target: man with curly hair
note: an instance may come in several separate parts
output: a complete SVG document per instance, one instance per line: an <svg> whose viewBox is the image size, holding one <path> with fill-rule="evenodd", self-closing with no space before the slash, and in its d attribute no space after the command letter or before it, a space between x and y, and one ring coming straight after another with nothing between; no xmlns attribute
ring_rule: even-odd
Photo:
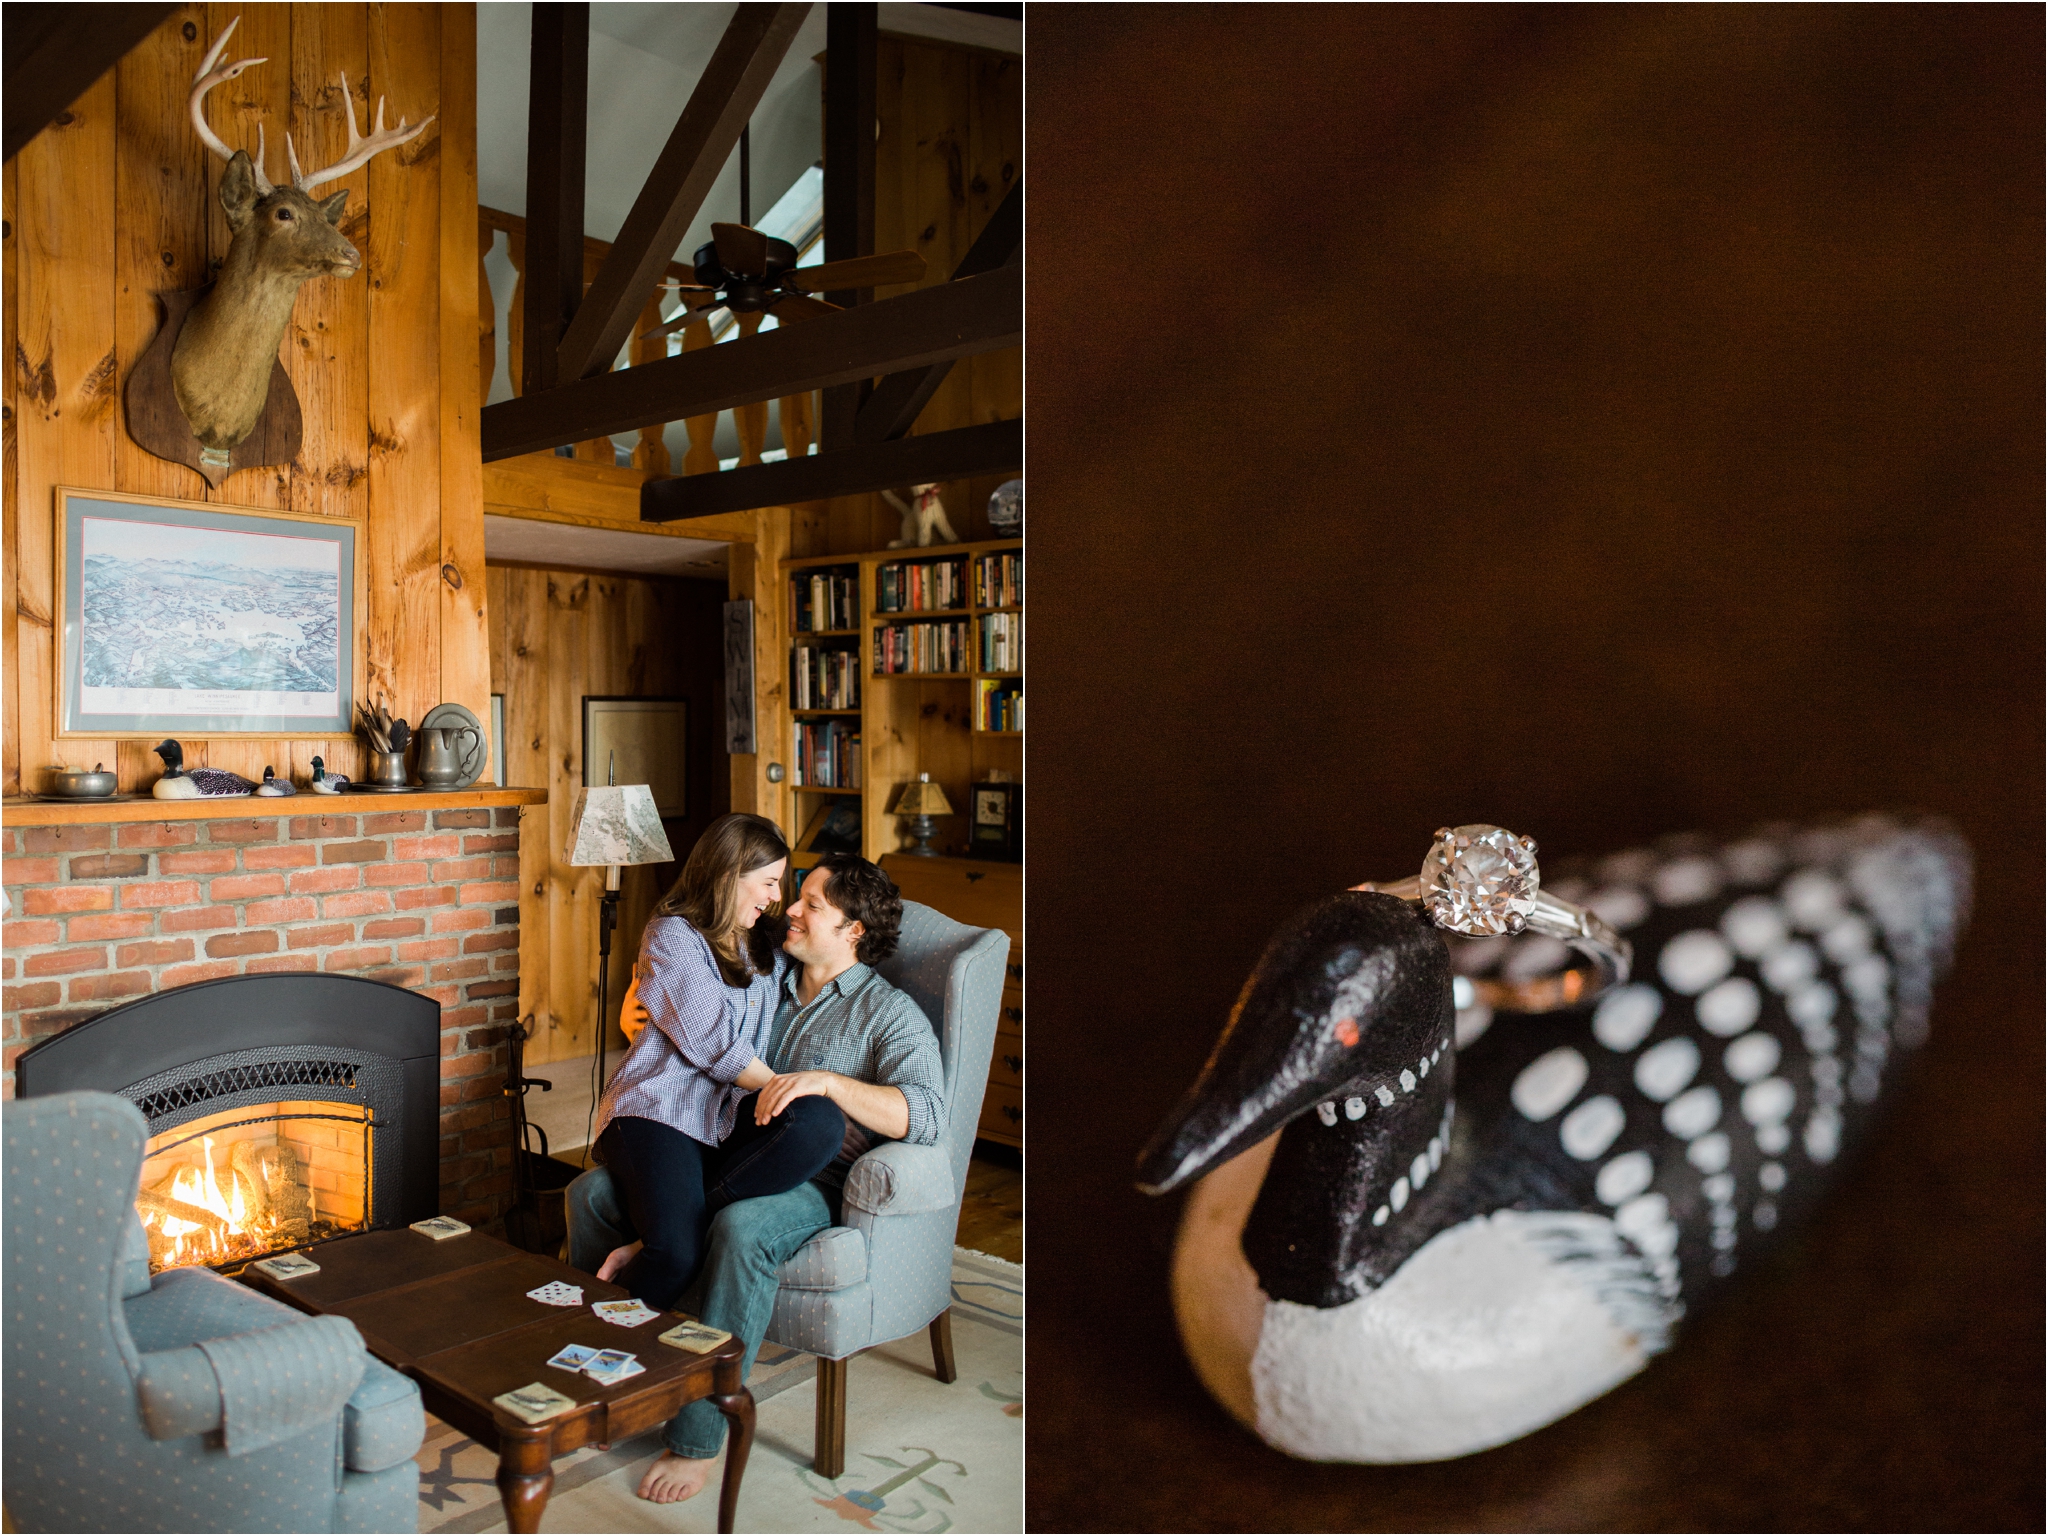
<svg viewBox="0 0 2048 1536"><path fill-rule="evenodd" d="M703 1280L702 1319L743 1339L748 1370L773 1316L780 1267L817 1232L833 1223L840 1188L853 1161L880 1139L934 1145L946 1123L943 1065L935 1029L915 1002L869 968L895 951L903 906L895 886L878 866L854 854L822 857L787 910L786 952L798 963L787 976L763 1057L776 1075L758 1094L755 1115L761 1125L804 1095L827 1097L843 1111L847 1129L837 1157L816 1179L784 1194L734 1202L714 1218ZM724 1418L709 1401L685 1406L667 1427L665 1451L641 1479L638 1496L660 1504L688 1499L707 1485L724 1436ZM619 1267L632 1249L623 1247L606 1260L601 1277ZM638 998L630 994L625 1004L630 1027Z"/></svg>

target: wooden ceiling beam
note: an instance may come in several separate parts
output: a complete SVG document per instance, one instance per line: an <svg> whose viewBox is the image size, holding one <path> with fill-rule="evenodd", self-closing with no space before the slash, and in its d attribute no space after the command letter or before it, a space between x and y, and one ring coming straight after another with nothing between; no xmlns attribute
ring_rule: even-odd
<svg viewBox="0 0 2048 1536"><path fill-rule="evenodd" d="M1018 418L719 472L651 481L641 487L641 519L652 523L812 501L903 486L1018 471L1022 468L1023 422Z"/></svg>
<svg viewBox="0 0 2048 1536"><path fill-rule="evenodd" d="M4 158L9 161L134 47L148 37L177 7L171 4L14 4L0 8L4 33L4 114L0 114L0 140L4 140Z"/></svg>
<svg viewBox="0 0 2048 1536"><path fill-rule="evenodd" d="M532 6L525 243L522 392L532 396L556 385L558 344L582 302L590 6L586 2Z"/></svg>
<svg viewBox="0 0 2048 1536"><path fill-rule="evenodd" d="M805 3L741 4L699 80L572 322L560 337L555 378L568 382L604 373L614 365L648 299L698 213L811 7Z"/></svg>
<svg viewBox="0 0 2048 1536"><path fill-rule="evenodd" d="M1007 268L778 328L774 331L573 382L487 406L481 414L483 458L487 462L607 435L1017 345L1023 326L1021 268Z"/></svg>
<svg viewBox="0 0 2048 1536"><path fill-rule="evenodd" d="M859 411L855 426L855 443L881 442L907 436L926 404L954 366L950 360L926 368L897 372L880 381ZM1021 255L1023 234L1023 198L1021 177L1010 189L953 273L954 282L1015 263Z"/></svg>

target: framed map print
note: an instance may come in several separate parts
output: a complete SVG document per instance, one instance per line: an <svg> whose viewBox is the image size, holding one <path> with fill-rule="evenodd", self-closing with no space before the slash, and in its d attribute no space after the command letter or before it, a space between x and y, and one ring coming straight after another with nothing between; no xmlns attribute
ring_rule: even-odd
<svg viewBox="0 0 2048 1536"><path fill-rule="evenodd" d="M62 488L56 490L58 737L342 737L352 733L359 608L359 524L351 520Z"/></svg>

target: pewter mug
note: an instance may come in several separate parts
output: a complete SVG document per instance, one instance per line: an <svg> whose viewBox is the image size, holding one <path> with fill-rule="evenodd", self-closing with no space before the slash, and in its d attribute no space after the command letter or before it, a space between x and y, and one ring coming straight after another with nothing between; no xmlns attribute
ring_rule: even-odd
<svg viewBox="0 0 2048 1536"><path fill-rule="evenodd" d="M382 752L371 748L367 753L370 765L366 780L373 784L392 787L403 787L409 782L403 751Z"/></svg>
<svg viewBox="0 0 2048 1536"><path fill-rule="evenodd" d="M466 764L481 740L479 733L468 727L437 727L418 731L419 742L418 773L423 784L436 788L458 787L467 776ZM458 737L469 737L469 743L459 751L453 740Z"/></svg>

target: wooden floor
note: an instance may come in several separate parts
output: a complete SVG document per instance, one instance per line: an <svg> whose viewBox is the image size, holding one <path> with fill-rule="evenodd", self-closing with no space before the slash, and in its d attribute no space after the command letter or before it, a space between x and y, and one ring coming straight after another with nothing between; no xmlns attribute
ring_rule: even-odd
<svg viewBox="0 0 2048 1536"><path fill-rule="evenodd" d="M1023 1263L1023 1181L1020 1152L978 1141L967 1174L967 1189L956 1238L957 1245L1015 1263Z"/></svg>

